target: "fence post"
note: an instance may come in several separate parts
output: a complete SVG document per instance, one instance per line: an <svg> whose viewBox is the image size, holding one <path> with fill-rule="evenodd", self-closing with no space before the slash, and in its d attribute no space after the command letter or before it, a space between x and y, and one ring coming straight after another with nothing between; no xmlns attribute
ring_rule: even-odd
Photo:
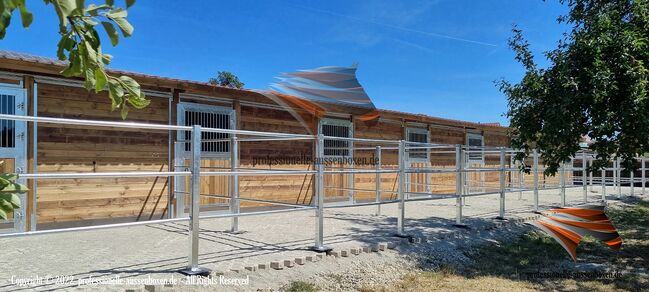
<svg viewBox="0 0 649 292"><path fill-rule="evenodd" d="M522 198L523 186L523 181L524 171L521 169L519 168L523 165L521 164L523 163L515 161L515 158L512 154L512 160L514 161L513 166L519 169L517 177L518 185L517 183L518 191L518 200L521 200Z"/></svg>
<svg viewBox="0 0 649 292"><path fill-rule="evenodd" d="M559 166L559 193L561 197L561 207L565 207L566 205L566 165L562 162Z"/></svg>
<svg viewBox="0 0 649 292"><path fill-rule="evenodd" d="M189 266L179 271L181 273L185 275L208 275L211 271L206 268L198 266L199 234L200 196L200 188L201 146L201 127L198 125L194 125L192 129L191 144L192 161L191 168L191 188L190 192L191 198L190 203L189 226Z"/></svg>
<svg viewBox="0 0 649 292"><path fill-rule="evenodd" d="M645 195L646 175L645 172L646 172L645 163L645 159L643 156L641 159L641 173L642 191L642 195Z"/></svg>
<svg viewBox="0 0 649 292"><path fill-rule="evenodd" d="M608 163L605 164L601 171L601 178L602 194L602 198L600 198L604 201L606 201L606 168ZM613 166L615 163L616 162L613 162Z"/></svg>
<svg viewBox="0 0 649 292"><path fill-rule="evenodd" d="M594 183L593 185L594 169L593 171L592 166L594 158L594 156L591 160L589 156L588 162L590 167L591 167L591 171L589 173L589 181L590 191L593 192Z"/></svg>
<svg viewBox="0 0 649 292"><path fill-rule="evenodd" d="M583 195L583 199L584 203L588 202L587 194L588 192L587 187L588 189L587 182L587 156L585 151L583 151L582 154L582 177Z"/></svg>
<svg viewBox="0 0 649 292"><path fill-rule="evenodd" d="M230 213L240 213L239 186L239 176L235 174L230 176ZM231 156L231 171L233 172L238 171L239 165L239 147L237 137L233 136L231 139L231 150L230 148ZM239 233L239 217L232 217L231 226L231 233Z"/></svg>
<svg viewBox="0 0 649 292"><path fill-rule="evenodd" d="M533 149L533 194L534 208L534 212L538 212L539 210L539 191L538 182L539 160L538 153L537 149Z"/></svg>
<svg viewBox="0 0 649 292"><path fill-rule="evenodd" d="M611 164L612 164L612 186L614 191L616 190L617 182L617 167L616 165L617 161L618 160L614 159ZM608 166L608 163L605 165Z"/></svg>
<svg viewBox="0 0 649 292"><path fill-rule="evenodd" d="M629 172L630 186L630 196L633 196L634 194L635 176L634 170L635 164L635 157L633 160L633 166L630 170Z"/></svg>
<svg viewBox="0 0 649 292"><path fill-rule="evenodd" d="M500 205L499 210L499 216L496 218L504 220L505 218L505 162L505 149L501 147L500 152L500 159L499 180L499 184L500 192L499 201Z"/></svg>
<svg viewBox="0 0 649 292"><path fill-rule="evenodd" d="M381 162L381 146L376 146L375 155L375 169L377 170L375 180L375 202L380 203L381 199L381 188L382 190L381 181L381 174L380 172L382 167ZM381 214L381 205L379 204L377 206L376 214L377 216Z"/></svg>
<svg viewBox="0 0 649 292"><path fill-rule="evenodd" d="M404 140L399 140L399 150L398 159L399 167L398 192L399 200L398 204L397 227L397 231L396 236L401 237L406 237L408 236L404 233L405 201L405 144Z"/></svg>
<svg viewBox="0 0 649 292"><path fill-rule="evenodd" d="M324 169L325 167L323 158L324 156L324 137L321 133L317 135L315 167L316 171L315 178L315 185L314 192L316 208L315 215L316 220L315 229L315 244L311 249L317 252L326 252L331 250L332 248L324 246L324 231L323 227L324 223Z"/></svg>
<svg viewBox="0 0 649 292"><path fill-rule="evenodd" d="M453 226L460 227L466 227L466 225L462 223L462 216L464 185L463 179L464 175L464 159L462 153L462 146L458 144L455 148L456 154L456 222Z"/></svg>
<svg viewBox="0 0 649 292"><path fill-rule="evenodd" d="M617 198L620 199L621 197L621 182L622 182L621 178L622 172L621 167L621 163L619 158L616 159L617 163L617 166L615 167L617 174Z"/></svg>

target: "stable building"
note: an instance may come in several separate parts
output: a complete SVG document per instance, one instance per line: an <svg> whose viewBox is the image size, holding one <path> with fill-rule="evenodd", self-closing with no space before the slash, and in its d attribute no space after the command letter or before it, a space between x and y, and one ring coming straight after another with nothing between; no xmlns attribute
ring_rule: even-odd
<svg viewBox="0 0 649 292"><path fill-rule="evenodd" d="M499 125L468 122L380 109L378 121L370 124L360 121L348 108L339 107L320 118L313 116L300 122L285 108L258 91L217 86L202 82L182 80L109 69L111 74L130 76L139 82L151 103L146 109L130 111L126 121L171 125L200 125L204 127L298 134L318 134L340 137L397 140L478 146L509 146L508 128ZM80 172L173 171L189 164L188 134L174 131L151 131L1 120L0 150L3 172L29 173ZM31 192L22 195L22 207L13 214L13 219L0 224L4 231L21 231L114 222L138 221L186 215L187 183L183 177L160 176L148 178L111 178L26 180ZM118 111L112 112L109 98L105 92L97 94L84 88L80 79L63 77L60 73L66 64L57 60L15 52L0 51L0 114L108 121L122 121ZM274 141L242 142L239 147L239 168L262 169L314 169L312 164L298 162L314 156L313 141ZM312 203L313 177L309 174L300 176L241 176L238 182L240 197L308 205ZM374 200L375 174L333 175L325 177L325 202L338 202L350 199L357 202ZM202 162L204 169L229 169L232 152L225 133L203 133ZM360 144L349 141L325 143L325 156L371 156L376 152L363 150ZM446 192L454 187L432 187L431 179L442 183L446 177L413 173L408 179L412 191L420 193ZM227 196L231 183L227 176L202 177L201 193ZM408 153L410 163L453 167L454 160L424 152ZM381 198L395 198L396 174L385 174L380 177ZM227 208L227 199L206 196L200 200L205 211ZM396 151L386 150L381 162L382 168L397 164ZM468 158L471 163L486 163L481 153L471 153ZM241 208L262 208L262 203L244 202ZM267 165L274 158L283 163ZM454 174L446 174L449 182L454 180Z"/></svg>

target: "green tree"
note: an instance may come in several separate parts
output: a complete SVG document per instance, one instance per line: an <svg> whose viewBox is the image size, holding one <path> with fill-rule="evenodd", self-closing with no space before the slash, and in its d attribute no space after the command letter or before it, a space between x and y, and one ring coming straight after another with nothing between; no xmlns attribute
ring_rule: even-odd
<svg viewBox="0 0 649 292"><path fill-rule="evenodd" d="M85 79L84 86L87 90L93 90L97 93L106 89L111 100L112 110L120 109L122 119L126 118L130 107L141 109L147 106L151 102L145 96L137 82L128 76L114 76L107 74L106 67L111 61L112 55L102 53L101 40L96 27L101 24L112 45L116 46L119 41L119 31L123 37L130 37L133 32L133 27L126 19L128 14L126 10L134 4L135 0L125 0L126 8L115 7L113 0L106 0L104 4L99 5L93 4L85 5L85 0L44 0L44 5L51 5L58 15L60 39L57 46L57 56L60 60L68 62L68 66L60 73L67 77L81 77ZM17 175L1 173L0 178L0 218L7 219L8 214L13 210L20 207L20 200L16 194L24 192L28 189L23 185L16 183ZM30 26L33 20L33 14L28 10L26 0L0 0L0 39L4 38L14 12L18 11L22 21L22 26L26 28Z"/></svg>
<svg viewBox="0 0 649 292"><path fill-rule="evenodd" d="M208 82L210 84L222 86L234 88L243 88L245 84L244 83L240 81L238 77L232 73L227 71L219 71L216 78L210 78Z"/></svg>
<svg viewBox="0 0 649 292"><path fill-rule="evenodd" d="M556 173L560 163L568 161L580 148L578 144L583 137L589 137L594 142L588 147L598 154L593 168L599 168L614 155L623 159L623 166L628 169L634 167L632 157L649 151L649 100L648 96L649 74L649 5L647 0L559 0L570 8L569 13L559 17L558 21L569 25L570 29L558 43L556 48L544 54L550 64L547 68L541 68L536 64L528 43L524 38L520 29L514 27L509 43L518 60L527 71L521 81L515 84L503 80L498 82L499 88L508 98L509 107L506 115L510 120L512 131L512 146L526 151L516 158L520 160L530 154L532 148L538 148L543 154L547 174Z"/></svg>
<svg viewBox="0 0 649 292"><path fill-rule="evenodd" d="M57 49L57 55L60 60L69 62L67 68L60 73L67 77L81 77L85 79L84 85L87 90L94 90L99 92L107 88L112 104L112 110L120 109L122 118L126 118L130 106L139 109L146 107L149 103L137 82L128 76L110 76L104 67L110 63L112 56L102 52L101 41L96 27L101 24L112 45L116 46L119 41L119 31L123 37L130 37L133 32L133 27L126 19L128 14L126 10L134 4L135 0L126 0L126 9L114 6L114 0L106 0L104 4L99 5L91 4L85 7L84 0L44 0L45 5L52 5L59 18L59 30L60 38ZM26 6L26 0L0 0L0 39L4 38L6 31L10 24L13 12L19 10L23 27L29 27L33 21L33 16Z"/></svg>

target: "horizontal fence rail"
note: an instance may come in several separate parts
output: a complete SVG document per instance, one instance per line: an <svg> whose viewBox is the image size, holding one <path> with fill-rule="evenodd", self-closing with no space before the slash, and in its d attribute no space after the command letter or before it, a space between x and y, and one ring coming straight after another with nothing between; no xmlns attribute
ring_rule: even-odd
<svg viewBox="0 0 649 292"><path fill-rule="evenodd" d="M556 178L549 182L544 174L543 155L534 149L523 165L513 158L522 151L503 147L454 145L408 141L296 134L202 127L198 125L188 126L24 116L0 114L0 120L53 124L57 125L162 131L190 134L182 136L178 134L170 146L183 147L190 155L187 162L173 163L170 171L94 172L47 172L19 173L19 179L35 180L159 177L164 177L187 181L187 189L183 191L174 190L174 195L187 196L189 205L173 218L154 220L0 234L0 238L61 233L180 222L188 222L188 266L180 272L190 275L203 275L210 271L198 265L198 256L200 220L231 218L231 232L239 232L239 217L258 216L293 212L314 211L315 230L313 250L323 252L332 249L324 243L324 214L326 209L375 206L377 215L381 215L381 205L397 204L397 222L394 235L408 236L405 222L407 202L455 199L455 226L464 227L463 209L467 198L498 195L498 218L506 219L506 194L517 193L520 200L523 192L532 192L533 211L539 212L539 190L559 190L558 206L567 206L566 189L580 187L583 191L582 203L589 203L589 192L601 186L601 196L597 200L605 202L607 187L614 186L616 195L620 198L622 185L629 185L633 196L636 184L640 184L644 195L646 182L646 157L637 157L641 176L631 172L624 178L618 159L612 160L608 166L595 172L588 171L597 154L582 150L561 166ZM245 167L240 165L241 148L247 145L273 141L305 141L299 143L314 143L313 161L308 169L280 169ZM302 176L312 178L312 194L309 204L302 204L248 197L242 197L239 189L240 179L255 176ZM226 143L228 151L223 157L229 161L229 166L201 166L204 156L203 143ZM227 177L228 195L201 191L201 177ZM325 156L325 149L338 149L329 153L348 153L334 158L352 158L370 155L374 159L371 165L356 165L352 163L325 163L331 156ZM228 210L202 211L201 198L213 198L227 202L217 206ZM269 210L241 212L241 201L272 206ZM370 176L374 181L374 187L355 187L355 176ZM349 199L330 203L325 201L326 191L347 194ZM347 186L326 185L326 176L346 177ZM203 138L202 133L215 133L228 134L227 138ZM395 182L396 189L385 189L382 183L385 178ZM358 201L358 193L371 194L367 201ZM331 147L325 141L344 141ZM422 181L413 181L413 176L420 176ZM36 208L37 201L34 193L33 201ZM391 161L388 155L395 156Z"/></svg>

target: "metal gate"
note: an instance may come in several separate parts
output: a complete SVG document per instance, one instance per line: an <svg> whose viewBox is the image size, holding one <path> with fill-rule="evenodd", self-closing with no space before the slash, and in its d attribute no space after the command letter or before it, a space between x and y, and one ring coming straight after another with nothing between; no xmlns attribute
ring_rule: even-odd
<svg viewBox="0 0 649 292"><path fill-rule="evenodd" d="M354 173L341 173L339 174L327 174L324 179L325 195L325 202L330 203L346 202L355 203L355 194L353 190L354 184L353 182L354 178ZM333 159L338 162L330 163L326 166L327 170L341 170L354 167L353 162L354 155L353 150L354 146L353 141L347 140L324 139L323 144L323 153L325 158ZM332 137L353 138L353 123L349 120L325 118L320 120L319 127L319 132L325 136Z"/></svg>
<svg viewBox="0 0 649 292"><path fill-rule="evenodd" d="M4 173L24 173L26 166L26 122L22 121L4 120L0 120L0 161L4 161L0 167L0 171ZM26 107L25 92L24 88L0 87L0 114L7 114L24 116ZM0 233L25 231L25 218L26 194L18 194L21 202L21 207L8 214L8 220L0 220ZM24 184L26 183L24 179L19 179L18 182Z"/></svg>
<svg viewBox="0 0 649 292"><path fill-rule="evenodd" d="M179 103L177 109L177 125L188 126L199 125L206 128L235 129L235 123L236 119L234 110L230 108L190 103ZM231 146L229 140L231 134L208 132L201 132L201 166L206 171L230 168ZM176 139L174 164L176 172L189 169L191 161L191 131L178 131ZM175 177L174 182L174 192L176 200L176 216L183 216L188 214L189 198L188 194L189 190L188 177ZM201 194L227 196L229 192L228 176L212 176L201 178ZM228 202L221 198L201 196L201 211L214 211L223 209L228 206Z"/></svg>

